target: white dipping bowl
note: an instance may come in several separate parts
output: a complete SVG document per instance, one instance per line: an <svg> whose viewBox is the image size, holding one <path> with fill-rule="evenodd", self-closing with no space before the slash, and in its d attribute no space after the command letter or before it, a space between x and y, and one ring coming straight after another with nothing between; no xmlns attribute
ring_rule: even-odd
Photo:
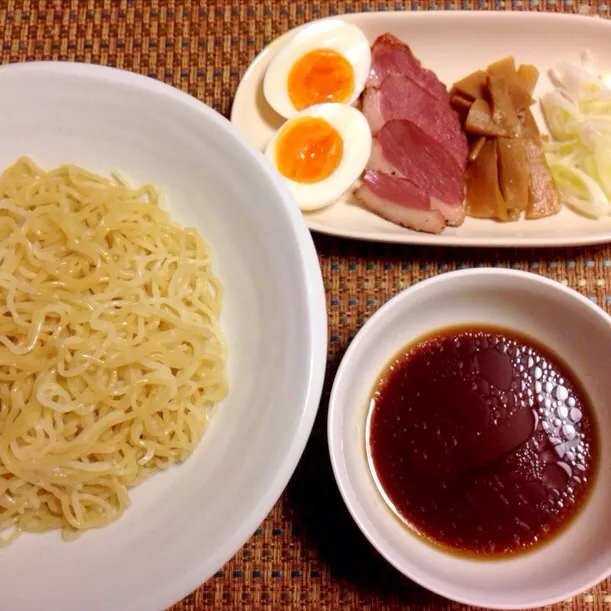
<svg viewBox="0 0 611 611"><path fill-rule="evenodd" d="M198 448L186 463L151 478L132 490L132 505L119 521L103 529L90 531L74 543L63 542L59 533L21 536L10 548L0 550L0 608L15 611L26 611L46 607L64 611L139 610L163 609L190 593L224 564L262 522L285 487L305 446L319 404L326 359L326 315L322 279L313 243L296 206L268 163L221 115L186 94L147 77L93 65L48 62L10 65L0 68L0 168L4 168L24 154L46 169L70 162L106 175L116 170L133 185L150 182L163 192L164 206L180 224L195 226L211 245L215 256L214 269L226 287L221 321L229 347L230 395L218 407Z"/></svg>
<svg viewBox="0 0 611 611"><path fill-rule="evenodd" d="M508 270L483 268L447 273L419 283L391 299L364 325L351 344L340 366L331 394L328 425L329 446L334 473L345 502L355 521L370 541L386 559L409 578L434 592L463 603L492 608L521 609L550 604L573 596L599 582L611 572L611 529L608 524L611 504L611 439L603 433L611 429L611 317L576 292L558 283L533 274ZM447 326L466 323L493 324L517 330L537 339L563 358L583 384L592 401L601 433L600 469L590 498L569 528L546 544L529 553L502 560L478 560L457 556L430 545L414 534L396 517L377 489L368 466L365 443L365 426L371 392L382 370L400 349L422 335Z"/></svg>

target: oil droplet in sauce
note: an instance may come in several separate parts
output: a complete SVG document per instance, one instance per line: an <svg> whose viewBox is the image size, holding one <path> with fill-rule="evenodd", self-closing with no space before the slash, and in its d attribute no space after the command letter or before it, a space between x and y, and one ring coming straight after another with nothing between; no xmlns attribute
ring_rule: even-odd
<svg viewBox="0 0 611 611"><path fill-rule="evenodd" d="M397 514L415 531L433 543L459 553L482 556L517 554L547 541L567 526L588 498L598 466L599 444L593 409L582 386L562 360L536 341L517 332L494 327L472 325L443 329L417 341L397 355L382 374L372 396L368 444L369 456L376 481Z"/></svg>

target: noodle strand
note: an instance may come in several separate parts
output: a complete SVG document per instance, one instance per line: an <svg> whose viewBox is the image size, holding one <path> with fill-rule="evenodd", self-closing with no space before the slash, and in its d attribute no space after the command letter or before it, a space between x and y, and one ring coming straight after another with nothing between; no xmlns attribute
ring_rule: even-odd
<svg viewBox="0 0 611 611"><path fill-rule="evenodd" d="M129 489L154 473L188 458L203 435L211 408L228 394L225 347L219 321L223 287L213 272L210 250L194 228L181 229L159 206L159 196L151 185L133 190L118 176L107 179L70 164L46 173L24 157L0 175L0 547L10 545L23 532L43 532L59 528L68 541L87 529L106 525L121 517L129 503Z"/></svg>

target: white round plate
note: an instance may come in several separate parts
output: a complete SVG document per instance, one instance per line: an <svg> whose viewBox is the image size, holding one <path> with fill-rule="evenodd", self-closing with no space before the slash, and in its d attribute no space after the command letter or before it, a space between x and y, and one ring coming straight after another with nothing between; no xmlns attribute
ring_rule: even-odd
<svg viewBox="0 0 611 611"><path fill-rule="evenodd" d="M90 531L74 543L63 542L59 533L21 536L10 548L0 549L0 608L7 611L29 611L46 608L65 611L146 611L164 608L185 596L219 569L239 548L263 520L287 484L307 441L319 402L326 360L326 316L322 277L310 235L287 192L265 160L225 119L189 95L146 77L99 66L50 62L11 65L0 68L0 169L9 165L25 154L46 169L70 162L106 175L116 170L133 185L150 182L163 192L165 206L177 222L197 227L215 253L215 270L225 286L222 322L229 348L230 395L218 407L198 448L186 463L151 478L133 490L131 507L119 521L101 530Z"/></svg>
<svg viewBox="0 0 611 611"><path fill-rule="evenodd" d="M538 275L512 270L478 268L443 274L416 284L391 299L368 320L348 348L337 373L330 398L328 424L329 447L334 473L344 500L357 524L370 541L387 560L412 580L441 595L466 604L499 609L525 609L559 602L595 585L611 573L611 531L608 518L611 499L611 440L604 432L611 429L611 411L608 398L611 394L611 353L611 317L576 291ZM411 531L396 515L380 494L371 473L366 452L366 422L373 388L387 364L402 348L424 335L444 327L462 324L489 324L514 329L538 340L563 358L583 385L591 400L597 417L600 435L600 465L591 496L567 529L531 552L498 560L478 560L452 554L428 543Z"/></svg>

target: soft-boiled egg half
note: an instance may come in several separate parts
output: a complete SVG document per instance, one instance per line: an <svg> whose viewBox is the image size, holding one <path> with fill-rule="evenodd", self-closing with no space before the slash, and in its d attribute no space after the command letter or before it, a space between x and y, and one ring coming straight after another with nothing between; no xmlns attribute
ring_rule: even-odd
<svg viewBox="0 0 611 611"><path fill-rule="evenodd" d="M371 53L369 42L363 32L355 26L338 20L323 20L302 28L282 46L271 60L264 77L263 92L268 103L277 113L286 118L290 118L312 105L329 102L351 104L357 100L364 88L370 71Z"/></svg>
<svg viewBox="0 0 611 611"><path fill-rule="evenodd" d="M336 103L326 103L311 106L289 120L278 130L266 149L266 156L285 180L294 199L300 208L305 211L318 209L334 202L353 185L365 168L371 152L372 137L369 125L363 114L354 107Z"/></svg>

